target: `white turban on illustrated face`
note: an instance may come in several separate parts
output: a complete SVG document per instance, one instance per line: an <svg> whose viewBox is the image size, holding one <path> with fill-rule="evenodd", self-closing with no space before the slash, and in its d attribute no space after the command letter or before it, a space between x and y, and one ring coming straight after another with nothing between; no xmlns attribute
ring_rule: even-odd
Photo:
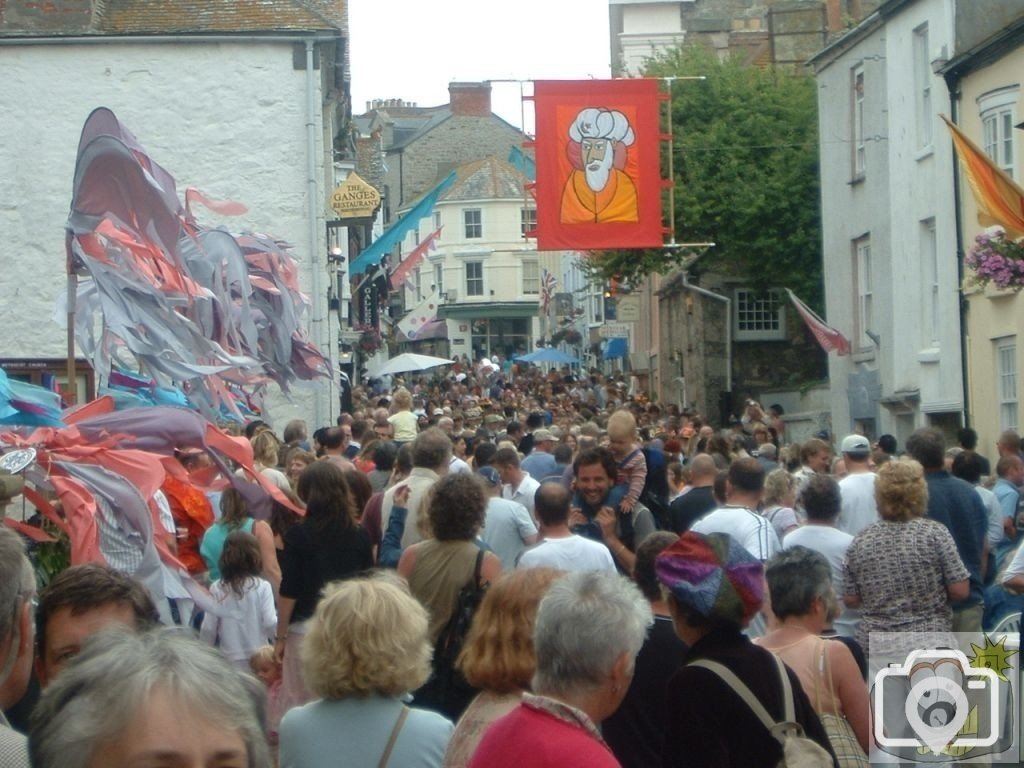
<svg viewBox="0 0 1024 768"><path fill-rule="evenodd" d="M587 108L580 111L575 120L569 127L569 136L573 141L580 142L587 138L594 139L606 139L613 142L620 142L629 147L635 140L635 136L627 118L622 112L597 108Z"/></svg>

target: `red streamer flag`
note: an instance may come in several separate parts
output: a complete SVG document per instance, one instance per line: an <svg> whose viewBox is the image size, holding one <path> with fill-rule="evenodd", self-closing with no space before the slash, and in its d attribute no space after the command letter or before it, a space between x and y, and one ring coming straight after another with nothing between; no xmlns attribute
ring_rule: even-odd
<svg viewBox="0 0 1024 768"><path fill-rule="evenodd" d="M397 290L409 276L414 268L420 263L429 250L436 250L435 240L440 236L442 228L438 228L424 239L408 256L405 260L401 262L391 274L390 279L391 290Z"/></svg>
<svg viewBox="0 0 1024 768"><path fill-rule="evenodd" d="M662 246L663 238L660 165L659 80L638 78L606 81L538 81L533 85L536 116L536 156L537 238L539 250L641 248Z"/></svg>
<svg viewBox="0 0 1024 768"><path fill-rule="evenodd" d="M827 352L835 351L840 357L850 354L850 342L841 332L828 325L790 290L786 289L788 295L803 320L823 349Z"/></svg>

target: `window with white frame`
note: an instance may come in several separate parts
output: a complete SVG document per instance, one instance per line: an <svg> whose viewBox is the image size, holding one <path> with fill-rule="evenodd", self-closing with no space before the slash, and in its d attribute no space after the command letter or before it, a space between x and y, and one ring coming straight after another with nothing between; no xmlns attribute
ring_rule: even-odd
<svg viewBox="0 0 1024 768"><path fill-rule="evenodd" d="M735 335L736 341L771 340L785 340L785 324L784 305L778 293L773 291L760 293L745 288L735 289L733 305Z"/></svg>
<svg viewBox="0 0 1024 768"><path fill-rule="evenodd" d="M526 237L528 232L530 232L536 229L537 221L537 212L535 208L521 208L521 236Z"/></svg>
<svg viewBox="0 0 1024 768"><path fill-rule="evenodd" d="M864 123L865 116L864 103L864 72L863 65L859 65L852 70L852 110L853 164L854 178L864 177L866 170L865 128Z"/></svg>
<svg viewBox="0 0 1024 768"><path fill-rule="evenodd" d="M522 293L525 295L539 295L540 289L540 273L539 262L536 260L522 260Z"/></svg>
<svg viewBox="0 0 1024 768"><path fill-rule="evenodd" d="M433 229L436 230L441 228L441 215L440 211L433 211Z"/></svg>
<svg viewBox="0 0 1024 768"><path fill-rule="evenodd" d="M977 101L983 128L983 145L985 151L997 166L1013 177L1015 157L1014 146L1014 125L1016 121L1015 107L1018 99L1019 87L1014 86L989 92L979 97Z"/></svg>
<svg viewBox="0 0 1024 768"><path fill-rule="evenodd" d="M418 268L414 270L414 286L417 303L423 299L422 284L422 268Z"/></svg>
<svg viewBox="0 0 1024 768"><path fill-rule="evenodd" d="M466 296L484 296L483 262L478 261L465 262L466 286Z"/></svg>
<svg viewBox="0 0 1024 768"><path fill-rule="evenodd" d="M419 225L413 231L414 243L413 241L414 246L418 246L421 241Z"/></svg>
<svg viewBox="0 0 1024 768"><path fill-rule="evenodd" d="M435 291L439 294L444 293L444 267L443 263L437 263L433 265Z"/></svg>
<svg viewBox="0 0 1024 768"><path fill-rule="evenodd" d="M481 209L463 209L464 227L464 235L466 239L475 239L482 238L482 213Z"/></svg>
<svg viewBox="0 0 1024 768"><path fill-rule="evenodd" d="M872 327L873 319L873 287L871 249L870 239L867 235L854 241L853 246L854 267L853 272L855 279L856 303L856 347L863 349L871 349L872 342L868 334Z"/></svg>
<svg viewBox="0 0 1024 768"><path fill-rule="evenodd" d="M924 346L937 347L939 342L941 317L939 311L939 269L935 223L934 217L920 222L919 240L920 244L920 255L924 280L923 288L924 292L922 333Z"/></svg>
<svg viewBox="0 0 1024 768"><path fill-rule="evenodd" d="M1018 430L1018 407L1016 357L1016 336L1001 337L994 340L995 354L996 395L999 408L1000 431Z"/></svg>
<svg viewBox="0 0 1024 768"><path fill-rule="evenodd" d="M932 113L931 94L932 75L930 61L928 24L924 24L914 30L913 37L913 60L915 87L915 102L917 145L919 149L924 149L932 145L932 128L934 117Z"/></svg>

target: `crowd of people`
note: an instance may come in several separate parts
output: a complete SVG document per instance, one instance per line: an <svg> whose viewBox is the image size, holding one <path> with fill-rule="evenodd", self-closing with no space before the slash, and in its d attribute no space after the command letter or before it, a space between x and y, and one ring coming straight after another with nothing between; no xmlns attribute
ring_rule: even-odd
<svg viewBox="0 0 1024 768"><path fill-rule="evenodd" d="M204 599L157 601L114 560L68 567L40 590L20 536L0 526L0 706L0 766L130 766L147 755L172 756L175 765L260 766L723 766L776 765L790 733L814 744L823 765L865 766L873 747L868 699L869 655L885 650L887 633L977 632L1018 608L1016 593L1024 590L1024 555L1018 547L1018 511L1024 467L1017 435L1003 434L993 472L966 429L951 451L937 430L918 429L899 452L891 436L788 441L784 413L750 401L735 422L718 430L698 414L650 402L619 382L531 369L515 377L469 368L356 387L351 411L315 431L296 420L277 432L259 420L245 426L256 469L289 500L262 512L235 488L191 497L192 510L161 529L205 592ZM203 466L201 456L181 456L185 468Z"/></svg>

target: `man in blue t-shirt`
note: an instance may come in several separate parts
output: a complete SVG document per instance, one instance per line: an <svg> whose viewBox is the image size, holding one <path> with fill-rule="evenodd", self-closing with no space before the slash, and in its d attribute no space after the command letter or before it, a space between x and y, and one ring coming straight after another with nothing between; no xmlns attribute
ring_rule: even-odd
<svg viewBox="0 0 1024 768"><path fill-rule="evenodd" d="M981 499L968 482L952 476L944 470L945 441L941 433L931 428L923 428L915 431L908 439L906 445L907 452L923 466L928 490L927 516L945 525L955 541L960 557L970 574L970 594L966 600L953 604L953 631L958 632L980 632L982 628L983 604L982 564L987 558L987 514Z"/></svg>

